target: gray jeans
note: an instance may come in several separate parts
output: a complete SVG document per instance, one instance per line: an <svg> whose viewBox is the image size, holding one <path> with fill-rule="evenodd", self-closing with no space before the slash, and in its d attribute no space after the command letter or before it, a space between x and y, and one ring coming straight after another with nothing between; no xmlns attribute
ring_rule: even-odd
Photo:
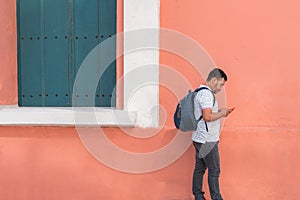
<svg viewBox="0 0 300 200"><path fill-rule="evenodd" d="M195 197L195 200L203 200L204 198L204 193L202 190L203 180L203 176L205 172L206 169L208 169L208 180L210 195L213 200L223 200L221 195L220 192L219 185L220 165L220 161L218 147L218 142L211 142L203 144L194 142L193 144L195 148L196 154L196 160L194 172L193 177L193 183L192 190Z"/></svg>

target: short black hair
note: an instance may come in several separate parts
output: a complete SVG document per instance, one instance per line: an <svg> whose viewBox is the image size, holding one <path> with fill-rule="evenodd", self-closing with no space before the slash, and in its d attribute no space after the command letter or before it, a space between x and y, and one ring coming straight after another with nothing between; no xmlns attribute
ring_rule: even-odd
<svg viewBox="0 0 300 200"><path fill-rule="evenodd" d="M224 78L225 81L227 81L227 76L224 71L218 68L214 68L209 74L207 78L207 81L209 81L213 78L217 78L219 80L223 78Z"/></svg>

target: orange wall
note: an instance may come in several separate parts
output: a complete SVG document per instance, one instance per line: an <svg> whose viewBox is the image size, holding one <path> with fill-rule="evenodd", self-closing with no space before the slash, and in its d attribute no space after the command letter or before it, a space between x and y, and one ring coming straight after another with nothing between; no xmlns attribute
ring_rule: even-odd
<svg viewBox="0 0 300 200"><path fill-rule="evenodd" d="M226 87L226 102L229 107L238 107L225 121L225 126L222 131L221 142L221 161L222 165L221 186L225 199L272 199L298 200L297 187L300 183L300 174L297 168L300 164L299 154L300 150L300 109L298 105L300 101L299 66L300 41L299 37L300 29L300 2L289 0L284 2L267 0L243 1L236 0L222 1L207 1L191 0L185 1L161 0L161 27L171 29L185 34L195 40L205 48L217 65L224 69L229 77ZM182 58L163 51L160 59L162 65L171 66L181 72L183 76L190 77L191 84L196 87L203 81L201 77L197 77L192 71L192 65ZM171 112L170 107L173 103L173 99L165 98L169 91L161 89L160 102Z"/></svg>
<svg viewBox="0 0 300 200"><path fill-rule="evenodd" d="M191 0L185 1L161 0L161 26L185 33L203 45L217 64L222 66L229 76L229 80L226 86L227 102L228 106L237 106L236 111L225 121L220 146L222 171L221 178L221 188L224 198L230 200L277 199L298 200L297 186L300 184L298 167L300 163L299 135L300 129L298 121L300 113L297 104L300 99L298 79L299 47L299 9L300 3L289 0L283 4L271 1L258 1L246 2L234 0L220 2ZM0 198L7 200L52 200L57 199L92 200L96 199L115 200L119 199L128 200L142 199L147 200L191 200L191 179L194 161L193 149L191 148L173 164L163 169L151 173L137 174L124 173L110 168L97 161L84 147L79 138L75 128L51 127L0 127ZM0 39L0 105L17 104L17 84L15 2L0 0L0 31L3 35ZM164 146L174 137L175 131L164 128L154 137L143 139L130 137L122 130L114 128L106 128L105 133L110 140L124 150L135 152L149 152ZM179 70L185 76L190 76L191 72L187 69L188 63L167 53L161 52L161 64L167 65ZM161 106L166 109L169 123L172 117L174 98L169 98L169 92L161 87L160 96ZM191 84L195 87L200 83L194 76ZM136 129L141 134L146 134L147 129ZM288 98L279 98L284 93ZM111 159L119 159L112 154Z"/></svg>
<svg viewBox="0 0 300 200"><path fill-rule="evenodd" d="M1 10L0 17L0 31L2 34L0 41L0 105L6 105L17 104L18 99L17 88L17 80L16 82L17 74L17 67L16 53L17 49L16 30L16 20L15 1L10 1L0 0L0 6Z"/></svg>
<svg viewBox="0 0 300 200"><path fill-rule="evenodd" d="M227 101L228 106L237 106L236 113L227 120L227 126L242 126L300 127L299 121L300 115L300 106L297 105L300 100L299 68L300 58L300 41L299 37L300 31L300 15L298 11L300 7L300 1L288 0L284 2L268 0L243 2L238 0L216 1L189 0L187 1L161 0L161 27L175 30L184 33L198 42L207 50L217 65L221 66L229 76L229 80L226 85ZM186 64L175 59L171 59L170 55L162 54L161 63L170 66L185 68ZM200 83L194 81L195 87Z"/></svg>

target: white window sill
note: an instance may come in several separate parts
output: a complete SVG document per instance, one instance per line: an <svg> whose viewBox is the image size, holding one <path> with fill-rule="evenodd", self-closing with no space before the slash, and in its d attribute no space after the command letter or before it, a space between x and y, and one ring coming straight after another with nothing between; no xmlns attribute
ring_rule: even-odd
<svg viewBox="0 0 300 200"><path fill-rule="evenodd" d="M84 107L29 107L7 106L0 106L0 126L90 126L113 127L136 127L136 112L130 111L120 110L112 108Z"/></svg>

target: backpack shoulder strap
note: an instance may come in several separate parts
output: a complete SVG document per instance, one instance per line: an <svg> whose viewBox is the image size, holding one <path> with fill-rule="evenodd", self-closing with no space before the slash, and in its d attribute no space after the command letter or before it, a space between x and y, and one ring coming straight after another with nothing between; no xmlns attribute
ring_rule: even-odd
<svg viewBox="0 0 300 200"><path fill-rule="evenodd" d="M208 90L212 93L213 97L213 107L215 104L215 95L214 94L209 88L205 87L199 87L201 88L196 88L198 89L194 90L194 93L196 93L202 90ZM208 128L207 123L208 122L204 121L205 123L206 130L208 133ZM198 120L199 121L203 118L202 114Z"/></svg>
<svg viewBox="0 0 300 200"><path fill-rule="evenodd" d="M213 107L215 104L215 95L214 94L209 88L205 87L200 87L196 89L195 88L194 93L196 93L202 90L208 90L212 93L213 97Z"/></svg>

